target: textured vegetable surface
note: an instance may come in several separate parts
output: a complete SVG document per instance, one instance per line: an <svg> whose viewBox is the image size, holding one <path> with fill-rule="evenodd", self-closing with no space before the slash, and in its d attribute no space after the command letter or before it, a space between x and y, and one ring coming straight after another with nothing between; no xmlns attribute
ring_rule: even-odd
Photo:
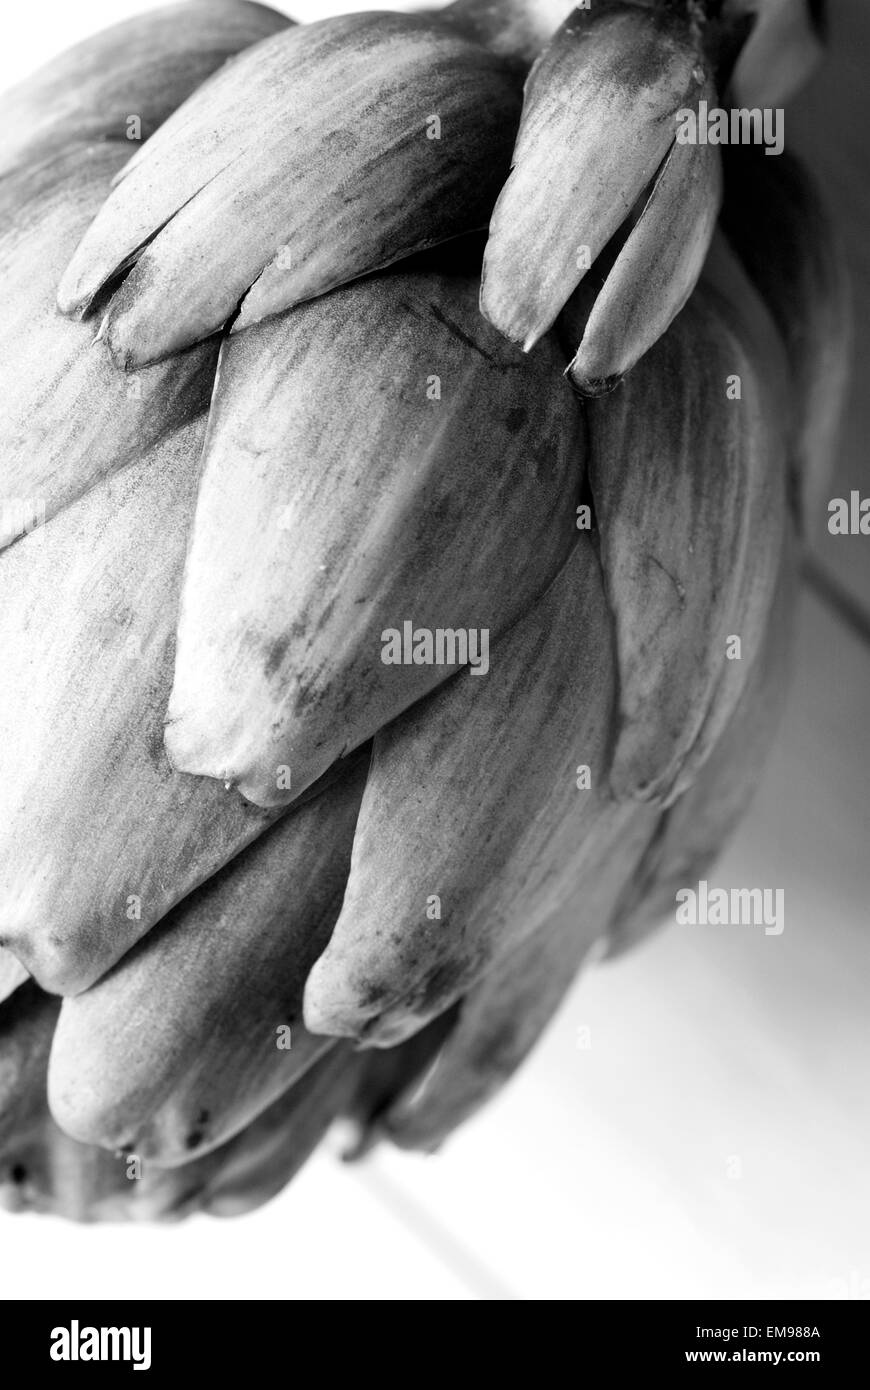
<svg viewBox="0 0 870 1390"><path fill-rule="evenodd" d="M784 691L799 541L823 483L842 385L845 295L835 243L805 175L749 149L720 150L677 139L679 112L763 85L769 51L772 101L806 75L818 38L800 4L711 6L610 1L576 13L559 0L461 1L439 15L355 14L304 26L242 0L161 9L83 43L0 101L0 280L3 290L0 416L0 1189L5 1205L86 1220L242 1213L279 1191L339 1115L357 1123L359 1153L384 1134L402 1146L434 1148L500 1088L532 1048L590 952L617 954L659 923L713 859L752 796Z"/></svg>

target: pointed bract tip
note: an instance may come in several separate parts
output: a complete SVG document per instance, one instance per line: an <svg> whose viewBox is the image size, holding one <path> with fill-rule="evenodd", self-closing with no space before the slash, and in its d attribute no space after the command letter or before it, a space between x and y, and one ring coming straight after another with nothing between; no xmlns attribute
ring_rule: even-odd
<svg viewBox="0 0 870 1390"><path fill-rule="evenodd" d="M566 370L564 374L578 395L584 398L593 399L605 396L616 390L624 380L624 373L616 373L604 376L589 376L579 364L576 356Z"/></svg>
<svg viewBox="0 0 870 1390"><path fill-rule="evenodd" d="M518 345L524 353L529 353L548 330L546 325L529 326L531 315L520 307L508 296L504 295L497 299L492 288L497 281L495 277L491 277L489 288L481 287L479 304L482 317L504 338L509 342Z"/></svg>

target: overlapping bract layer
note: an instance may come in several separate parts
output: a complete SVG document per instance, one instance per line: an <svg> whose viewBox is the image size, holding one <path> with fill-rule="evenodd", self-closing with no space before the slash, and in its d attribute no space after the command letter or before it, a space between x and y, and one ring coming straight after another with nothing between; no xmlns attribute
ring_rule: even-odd
<svg viewBox="0 0 870 1390"><path fill-rule="evenodd" d="M420 17L362 13L286 30L235 61L180 109L124 168L113 192L80 245L60 283L58 302L63 312L85 314L104 285L123 267L134 265L106 312L105 333L114 358L123 365L141 366L219 330L240 309L239 328L482 223L506 170L518 102L515 79L487 51Z"/></svg>
<svg viewBox="0 0 870 1390"><path fill-rule="evenodd" d="M3 896L2 937L45 988L73 994L93 983L183 897L237 853L275 818L236 797L230 799L218 783L175 775L163 749L163 718L170 690L178 589L196 490L196 469L203 428L194 422L93 489L71 507L0 554L0 637L4 658L0 671L0 876Z"/></svg>
<svg viewBox="0 0 870 1390"><path fill-rule="evenodd" d="M590 312L571 370L575 383L591 396L611 388L654 342L684 304L700 272L718 211L721 180L718 151L708 146L676 144L676 115L712 94L712 84L689 22L674 13L625 5L606 5L572 13L533 67L526 84L524 108L510 176L495 205L483 267L482 309L498 328L529 349L552 324L574 290L638 204L638 215Z"/></svg>
<svg viewBox="0 0 870 1390"><path fill-rule="evenodd" d="M596 402L590 410L593 491L601 533L601 559L616 630L620 678L620 724L610 777L617 794L667 803L690 786L715 747L735 707L762 642L780 560L786 502L786 445L783 352L765 310L723 245L708 266L708 281L611 402ZM734 297L726 299L714 287L724 279Z"/></svg>
<svg viewBox="0 0 870 1390"><path fill-rule="evenodd" d="M46 1067L59 1004L28 982L0 1008L0 1205L8 1211L37 1211L80 1221L174 1221L200 1210L216 1215L238 1215L268 1200L288 1182L313 1151L337 1115L348 1105L365 1064L346 1047L333 1045L307 1073L232 1140L182 1166L166 1167L142 1160L139 1155L80 1144L56 1124L46 1102Z"/></svg>
<svg viewBox="0 0 870 1390"><path fill-rule="evenodd" d="M226 1142L301 1077L329 1045L307 1033L302 1023L302 993L307 973L326 944L340 908L367 765L363 758L329 789L263 835L231 865L205 882L91 989L64 1002L55 1036L49 1075L49 1098L53 1113L68 1133L87 1142L125 1149L162 1164L177 1164Z"/></svg>
<svg viewBox="0 0 870 1390"><path fill-rule="evenodd" d="M246 0L193 0L164 7L117 24L71 48L0 98L0 175L56 155L59 146L73 143L118 142L120 151L129 158L137 142L146 140L210 76L242 50L286 28L293 21L269 7Z"/></svg>
<svg viewBox="0 0 870 1390"><path fill-rule="evenodd" d="M22 112L46 102L46 122L11 152L0 188L0 270L7 303L1 494L37 499L45 525L6 534L0 569L0 1190L5 1203L91 1219L241 1212L279 1190L339 1113L402 1144L432 1148L500 1086L527 1053L596 942L619 949L665 912L677 876L704 867L747 800L776 705L794 555L784 501L786 449L800 468L815 450L811 419L793 434L781 336L801 390L828 359L805 344L780 281L768 285L736 210L728 228L777 325L725 247L706 258L705 286L682 308L705 258L718 200L718 161L673 144L674 106L702 94L709 77L681 20L615 2L567 22L529 81L515 164L490 230L484 305L508 336L541 338L528 358L479 316L480 230L492 213L521 118L517 67L435 17L353 16L298 30L260 8L221 0L143 19L160 71L138 60L122 25L17 93ZM426 660L384 663L383 636L410 627L492 635L486 673ZM806 286L831 279L826 247L801 243L802 199L795 195L769 221ZM641 363L618 393L583 410L562 377L577 346L572 379L589 392ZM577 215L598 260L587 284L565 258ZM126 93L152 137L122 170ZM578 175L577 133L588 136L590 182ZM73 107L63 105L77 64L83 75ZM736 635L744 648L733 664L722 646ZM572 204L557 170L587 199Z"/></svg>
<svg viewBox="0 0 870 1390"><path fill-rule="evenodd" d="M203 345L135 374L120 375L89 330L58 315L55 304L56 282L84 230L104 200L126 152L116 143L85 145L75 141L40 163L25 165L0 181L0 275L11 288L0 324L0 352L16 382L0 399L0 428L3 440L3 497L34 500L44 521L72 504L99 481L137 459L174 430L207 411L217 354L216 345ZM0 522L0 550L22 534L13 511Z"/></svg>
<svg viewBox="0 0 870 1390"><path fill-rule="evenodd" d="M610 845L620 842L624 865L630 865L634 835L652 834L656 815L612 800L606 785L615 675L610 624L597 560L589 538L583 536L547 593L493 646L491 671L483 682L466 672L376 736L342 912L328 946L310 974L306 990L306 1019L319 1032L360 1037L384 1045L399 1041L452 1003L566 902L596 880ZM578 768L587 768L589 788L578 788ZM606 923L589 924L598 936ZM426 910L436 898L438 914Z"/></svg>
<svg viewBox="0 0 870 1390"><path fill-rule="evenodd" d="M479 318L476 277L417 272L371 278L225 341L221 355L183 589L174 684L167 715L167 749L180 770L224 779L261 806L290 802L331 764L453 673L445 664L384 664L382 632L414 628L501 633L546 588L569 552L586 459L580 408L558 376L565 363L552 341L529 364ZM348 408L337 409L337 396L348 391Z"/></svg>

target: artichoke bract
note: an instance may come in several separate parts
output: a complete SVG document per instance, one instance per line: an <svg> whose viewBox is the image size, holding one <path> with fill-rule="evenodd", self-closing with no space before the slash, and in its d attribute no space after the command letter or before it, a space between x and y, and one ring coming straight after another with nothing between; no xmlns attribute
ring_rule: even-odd
<svg viewBox="0 0 870 1390"><path fill-rule="evenodd" d="M151 1220L248 1211L284 1186L338 1116L353 1120L359 1153L384 1136L405 1147L434 1148L500 1088L534 1045L586 959L621 952L666 918L678 892L707 870L749 802L782 704L801 544L822 498L844 375L846 292L835 243L807 176L747 149L720 150L677 140L679 115L739 92L773 103L806 75L821 43L803 3L609 0L574 12L560 0L463 1L425 15L359 14L302 25L245 0L175 5L87 40L0 101L0 279L4 292L0 452L0 1200L11 1210L52 1211L78 1220Z"/></svg>

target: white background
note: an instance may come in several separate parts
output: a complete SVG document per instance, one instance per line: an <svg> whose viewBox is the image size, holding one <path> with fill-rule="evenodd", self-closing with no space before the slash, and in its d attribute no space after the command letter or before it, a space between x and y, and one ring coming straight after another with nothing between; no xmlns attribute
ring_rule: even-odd
<svg viewBox="0 0 870 1390"><path fill-rule="evenodd" d="M285 1194L257 1214L227 1223L201 1218L172 1229L80 1228L46 1218L0 1216L0 1296L12 1297L396 1299L870 1296L870 1217L866 1195L870 1148L866 1092L870 1056L867 813L870 760L867 735L870 652L810 598L803 607L798 673L789 712L754 811L711 879L718 885L780 884L786 891L786 931L768 939L755 929L670 928L622 962L596 970L577 987L534 1058L508 1092L433 1159L382 1151L364 1165L346 1169L327 1152L315 1159ZM6 9L0 83L4 87L85 34L148 7L139 0L80 1ZM302 19L365 5L323 5L311 0L290 10ZM577 1047L579 1029L591 1029L591 1048Z"/></svg>

